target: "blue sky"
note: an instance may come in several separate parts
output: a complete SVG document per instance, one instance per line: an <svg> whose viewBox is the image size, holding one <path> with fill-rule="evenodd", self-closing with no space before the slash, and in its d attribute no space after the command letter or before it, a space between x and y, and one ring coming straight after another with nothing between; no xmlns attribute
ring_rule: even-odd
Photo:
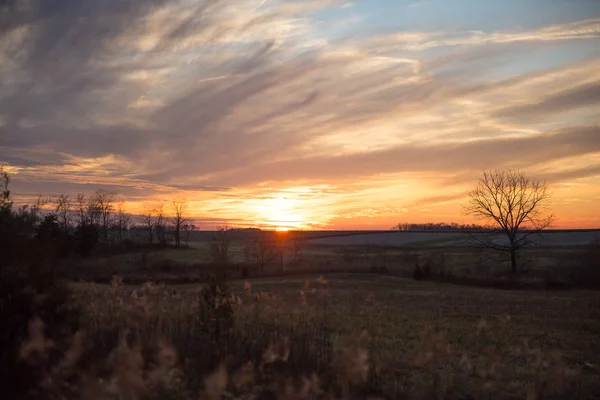
<svg viewBox="0 0 600 400"><path fill-rule="evenodd" d="M131 0L126 8L120 0L55 2L11 0L0 12L7 23L0 32L0 163L13 174L14 190L23 202L64 193L89 192L101 187L115 191L132 211L175 198L187 198L200 225L209 228L219 224L329 228L387 228L399 220L429 221L460 220L464 193L484 169L517 168L551 183L556 193L552 204L562 226L577 227L600 226L600 216L595 206L600 198L600 2L593 0L450 1L334 0Z"/></svg>
<svg viewBox="0 0 600 400"><path fill-rule="evenodd" d="M598 16L600 5L594 0L516 0L493 1L475 0L358 0L346 2L347 7L325 10L315 16L324 20L353 17L358 17L365 22L361 25L361 30L373 32L398 29L413 30L483 30L487 31L533 29Z"/></svg>

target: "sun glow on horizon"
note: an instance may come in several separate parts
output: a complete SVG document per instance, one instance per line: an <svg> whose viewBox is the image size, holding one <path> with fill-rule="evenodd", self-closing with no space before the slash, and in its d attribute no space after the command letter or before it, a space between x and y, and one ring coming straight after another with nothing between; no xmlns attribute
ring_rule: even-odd
<svg viewBox="0 0 600 400"><path fill-rule="evenodd" d="M273 228L277 231L287 231L293 229L299 229L305 227L307 223L307 216L301 200L288 198L278 194L278 196L259 200L259 204L255 206L257 220L262 222L265 227Z"/></svg>

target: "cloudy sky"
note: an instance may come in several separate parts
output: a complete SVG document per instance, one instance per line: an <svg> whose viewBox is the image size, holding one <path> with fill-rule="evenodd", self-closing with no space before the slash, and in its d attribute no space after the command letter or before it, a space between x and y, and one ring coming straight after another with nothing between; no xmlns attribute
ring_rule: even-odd
<svg viewBox="0 0 600 400"><path fill-rule="evenodd" d="M465 193L485 168L518 168L549 183L553 191L552 207L558 218L557 227L600 227L600 1L594 0L338 0L23 0L3 0L0 13L0 162L13 176L13 191L20 202L61 193L90 192L100 187L116 191L131 211L174 198L187 199L202 229L226 224L308 228L387 229L398 222L467 221L460 213Z"/></svg>

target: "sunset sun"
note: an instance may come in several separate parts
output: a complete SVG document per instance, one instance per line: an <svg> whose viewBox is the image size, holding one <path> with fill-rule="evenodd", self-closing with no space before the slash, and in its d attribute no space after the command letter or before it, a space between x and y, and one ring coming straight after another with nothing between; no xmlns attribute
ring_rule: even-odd
<svg viewBox="0 0 600 400"><path fill-rule="evenodd" d="M299 204L300 200L290 199L281 196L265 199L257 206L258 218L266 228L273 229L280 231L287 231L293 229L301 229L306 223L306 216Z"/></svg>

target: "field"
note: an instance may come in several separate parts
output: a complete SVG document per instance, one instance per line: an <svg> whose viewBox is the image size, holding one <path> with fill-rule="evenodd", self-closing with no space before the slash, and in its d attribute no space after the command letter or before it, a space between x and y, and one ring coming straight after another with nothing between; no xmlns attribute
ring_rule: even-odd
<svg viewBox="0 0 600 400"><path fill-rule="evenodd" d="M393 247L406 246L441 246L448 247L472 245L476 243L473 239L476 235L462 232L414 232L391 231L387 232L358 232L344 235L339 234L321 238L306 238L311 244L352 246L365 245L389 246ZM578 231L550 231L535 235L531 239L539 246L578 246L587 245L600 239L600 231L594 230L582 230ZM504 236L498 235L493 239L500 243L506 240Z"/></svg>
<svg viewBox="0 0 600 400"><path fill-rule="evenodd" d="M264 264L259 268L250 267L249 276L254 278L263 276L305 273L344 272L363 273L380 272L399 277L412 277L416 265L426 265L439 277L489 280L507 277L509 261L505 255L475 246L471 234L462 232L397 232L301 232L269 233L268 240L272 246L266 250ZM77 262L70 267L76 278L108 283L114 274L123 277L126 282L143 282L147 280L181 283L203 281L206 267L213 259L211 244L215 232L192 232L186 248L150 248L144 244L145 232L135 232L131 238L142 247L128 248ZM542 287L547 284L566 285L580 269L580 265L598 256L597 245L600 231L551 231L534 238L536 245L523 250L519 261L521 281ZM247 245L252 239L251 233L233 232L229 240L228 247L228 262L239 267L232 271L232 277L242 277L242 266L249 263L247 255Z"/></svg>
<svg viewBox="0 0 600 400"><path fill-rule="evenodd" d="M83 325L96 343L103 343L102 357L113 357L115 347L144 361L149 350L144 347L160 338L162 351L179 356L166 368L180 378L168 396L191 398L190 392L209 392L216 378L221 395L225 391L234 397L247 392L291 398L290 393L313 393L313 397L364 398L367 394L390 398L592 398L600 396L600 292L574 286L556 285L567 282L583 266L597 261L597 247L591 245L599 232L553 232L545 235L546 244L524 251L520 260L521 272L518 281L509 276L506 261L490 251L465 245L465 233L391 232L316 233L312 234L273 233L270 240L284 250L243 276L242 269L247 266L248 237L241 235L230 239L227 265L214 263L211 249L214 233L199 232L189 237L189 248L150 248L143 246L95 256L70 267L79 283L73 283L77 303L83 308ZM415 265L427 266L432 274L429 279L414 280ZM250 364L254 369L244 388L239 387L239 375ZM226 289L216 289L212 276L227 273ZM118 341L123 332L128 332L126 346ZM139 370L140 375L155 373Z"/></svg>
<svg viewBox="0 0 600 400"><path fill-rule="evenodd" d="M240 297L233 308L237 327L234 337L245 343L254 343L259 356L247 350L243 353L250 361L269 351L268 341L286 343L290 367L285 372L309 374L314 369L325 385L327 374L340 369L339 360L357 374L366 373L363 377L373 392L391 398L463 398L469 394L473 398L588 398L600 395L600 342L596 339L600 328L600 293L589 291L550 292L506 291L448 285L373 275L335 274L322 276L310 275L231 282L233 295ZM92 333L129 329L143 338L164 337L182 357L182 365L188 365L195 357L209 363L194 344L202 335L196 326L198 285L150 286L76 284L77 299L86 307L86 325ZM141 316L135 311L141 297L145 309ZM183 371L196 376L198 369ZM295 346L299 343L304 343L302 351ZM211 368L201 371L209 375Z"/></svg>

